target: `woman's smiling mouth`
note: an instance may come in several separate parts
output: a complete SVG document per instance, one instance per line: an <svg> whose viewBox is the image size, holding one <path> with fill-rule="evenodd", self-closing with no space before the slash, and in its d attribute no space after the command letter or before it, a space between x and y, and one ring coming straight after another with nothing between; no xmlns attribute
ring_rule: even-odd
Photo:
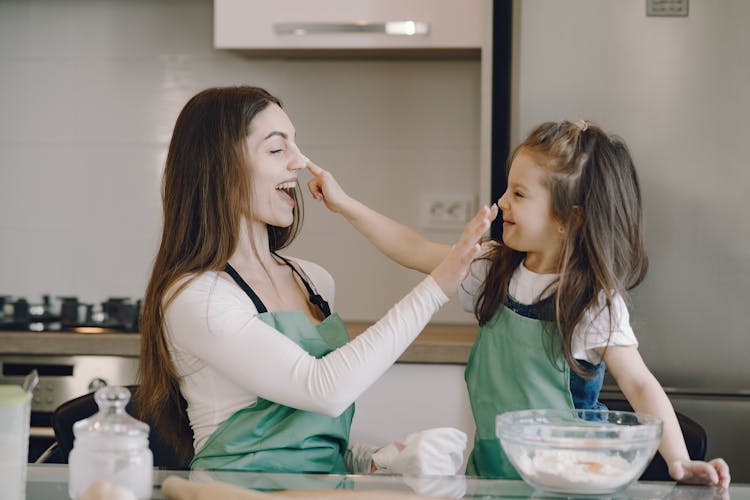
<svg viewBox="0 0 750 500"><path fill-rule="evenodd" d="M297 183L296 179L291 181L286 181L279 184L275 188L280 195L290 206L294 206L295 202L292 196L292 191L297 187Z"/></svg>

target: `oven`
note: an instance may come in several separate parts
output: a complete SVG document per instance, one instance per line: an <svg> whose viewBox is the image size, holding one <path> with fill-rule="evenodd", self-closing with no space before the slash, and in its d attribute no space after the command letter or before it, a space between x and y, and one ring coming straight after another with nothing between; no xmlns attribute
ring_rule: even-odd
<svg viewBox="0 0 750 500"><path fill-rule="evenodd" d="M138 357L86 355L60 356L56 355L0 355L0 384L21 384L24 377L35 368L39 375L39 382L33 393L31 405L31 423L29 443L29 462L35 462L55 441L52 425L52 414L58 406L69 400L88 393L106 385L130 385L135 384L138 366ZM46 461L55 462L55 456Z"/></svg>

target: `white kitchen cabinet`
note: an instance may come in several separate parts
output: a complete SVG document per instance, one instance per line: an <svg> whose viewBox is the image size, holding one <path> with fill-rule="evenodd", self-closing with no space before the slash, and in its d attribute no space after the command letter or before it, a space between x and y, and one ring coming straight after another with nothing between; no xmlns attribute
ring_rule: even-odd
<svg viewBox="0 0 750 500"><path fill-rule="evenodd" d="M472 449L472 445L475 428L464 380L465 365L446 364L396 363L364 393L356 400L356 409L351 431L351 438L378 446L402 439L412 432L439 427L455 427L465 432L469 440L464 458L464 468L468 453Z"/></svg>
<svg viewBox="0 0 750 500"><path fill-rule="evenodd" d="M313 2L302 0L279 0L272 2L253 0L214 0L214 47L225 49L268 50L318 50L337 49L350 50L365 49L462 50L478 52L484 39L485 18L489 0L317 0Z"/></svg>

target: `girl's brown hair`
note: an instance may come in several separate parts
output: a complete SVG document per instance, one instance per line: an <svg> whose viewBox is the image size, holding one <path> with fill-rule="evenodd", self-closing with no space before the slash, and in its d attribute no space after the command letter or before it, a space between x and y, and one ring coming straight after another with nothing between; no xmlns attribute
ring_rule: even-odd
<svg viewBox="0 0 750 500"><path fill-rule="evenodd" d="M542 123L510 155L507 170L519 151L532 155L534 159L547 173L546 180L552 202L552 215L565 227L565 239L559 265L559 277L555 285L553 323L562 338L562 348L566 361L578 375L588 376L588 370L573 357L571 342L575 326L581 321L586 310L598 305L600 293L604 295L611 325L613 320L612 301L615 292L624 296L644 279L648 266L642 227L641 191L633 160L624 142L618 137L609 135L592 123L563 121ZM516 251L500 243L485 256L491 263L487 279L480 293L475 313L480 325L488 322L505 303L512 274L525 257L525 253Z"/></svg>
<svg viewBox="0 0 750 500"><path fill-rule="evenodd" d="M253 118L270 104L281 105L281 101L263 89L255 87L208 88L189 100L178 116L169 146L162 186L163 212L164 221L161 241L145 295L140 325L141 347L137 400L139 416L153 425L164 441L173 447L181 461L187 464L193 455L193 436L186 414L186 403L180 393L178 376L170 356L164 330L164 311L171 301L189 282L190 278L206 271L222 271L237 247L241 224L252 219L250 204L250 183L243 141L250 134ZM303 210L299 194L295 191L294 223L286 228L268 226L269 242L272 251L284 248L295 238L301 226ZM185 277L184 281L172 292L172 286Z"/></svg>

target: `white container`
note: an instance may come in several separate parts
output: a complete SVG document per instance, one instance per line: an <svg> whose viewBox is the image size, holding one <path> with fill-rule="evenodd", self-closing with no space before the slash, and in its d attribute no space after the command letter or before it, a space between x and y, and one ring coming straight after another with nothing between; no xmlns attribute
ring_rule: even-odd
<svg viewBox="0 0 750 500"><path fill-rule="evenodd" d="M75 437L74 446L69 456L69 493L72 499L78 499L93 481L100 480L131 490L139 500L151 498L153 479L153 457L148 445L149 426L126 414L125 407L131 396L126 387L110 386L96 390L95 397L100 411L89 419L82 420L74 424L73 429Z"/></svg>
<svg viewBox="0 0 750 500"><path fill-rule="evenodd" d="M30 403L31 395L23 390L20 386L12 385L0 385L0 500L25 500L26 473L30 417Z"/></svg>

